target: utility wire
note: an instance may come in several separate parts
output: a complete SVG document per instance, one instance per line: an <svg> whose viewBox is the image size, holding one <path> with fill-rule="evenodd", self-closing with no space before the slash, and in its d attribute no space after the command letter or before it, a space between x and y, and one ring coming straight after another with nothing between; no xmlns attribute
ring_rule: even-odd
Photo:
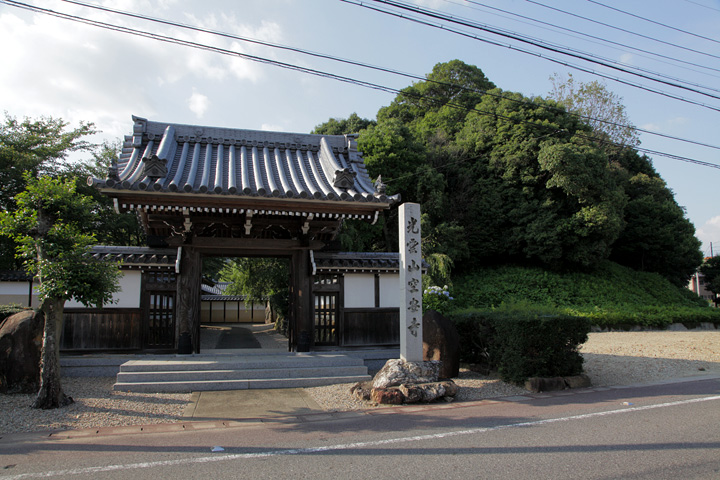
<svg viewBox="0 0 720 480"><path fill-rule="evenodd" d="M525 49L509 44L500 43L492 40L451 28L445 25L432 23L431 22L372 6L360 0L340 0L340 1L388 15L393 16L416 23L445 31L489 44L495 46L506 48L543 59L566 67L571 68L593 75L659 95L663 96L712 110L720 112L720 108L698 101L652 88L638 83L605 74L598 71L547 56L541 53Z"/></svg>
<svg viewBox="0 0 720 480"><path fill-rule="evenodd" d="M692 62L643 49L630 45L614 41L610 39L593 35L577 30L572 29L513 12L505 10L475 1L471 0L464 0L468 3L487 8L493 10L498 11L539 24L548 26L562 31L569 32L609 44L643 53L652 56L691 66L700 68L711 71L720 72L720 69ZM693 69L687 69L697 73L704 73ZM650 58L645 55L638 55L645 58ZM704 74L716 77L718 76L706 73ZM663 63L669 64L671 63L658 60ZM683 69L688 67L679 67Z"/></svg>
<svg viewBox="0 0 720 480"><path fill-rule="evenodd" d="M685 90L715 99L720 100L719 96L690 87L656 78L605 62L601 62L588 57L584 54L574 52L566 47L558 46L547 43L543 44L528 39L511 32L506 32L466 19L451 16L438 11L434 11L395 0L373 0L374 2L394 7L398 9L412 12L427 17L486 32L553 52L589 62L598 65L669 86ZM388 11L377 9L382 12L389 13Z"/></svg>
<svg viewBox="0 0 720 480"><path fill-rule="evenodd" d="M622 10L618 8L607 5L595 0L586 0L589 2L603 7L650 23L657 25L676 31L699 38L720 44L719 40L704 36L669 25L656 21Z"/></svg>
<svg viewBox="0 0 720 480"><path fill-rule="evenodd" d="M370 69L393 74L420 81L431 82L442 86L459 87L466 91L492 96L518 103L529 104L528 100L520 100L491 92L428 79L422 76L407 73L396 70L342 58L289 46L244 37L237 35L203 28L162 19L87 3L76 0L62 0L64 2L139 19L196 31L270 47L281 49ZM629 128L639 132L720 150L720 146L717 146L642 129L631 125L626 125L566 111L566 113L578 117L585 121L593 121L616 127Z"/></svg>
<svg viewBox="0 0 720 480"><path fill-rule="evenodd" d="M715 8L701 3L696 1L690 0L685 0L686 2L700 6L708 9L713 10L720 12L720 9Z"/></svg>
<svg viewBox="0 0 720 480"><path fill-rule="evenodd" d="M686 47L649 36L645 35L626 29L602 22L554 7L549 6L534 0L524 0L530 3L549 9L568 15L578 18L616 30L660 43L670 46L713 58L720 59L720 56L715 55L705 52Z"/></svg>
<svg viewBox="0 0 720 480"><path fill-rule="evenodd" d="M397 95L402 94L406 96L429 100L438 104L436 99L421 95L410 95L394 88L318 70L286 63L204 44L198 43L111 24L22 3L12 0L0 0L1 3L31 11L45 14L109 30L160 41L241 58L308 74L391 93ZM560 133L556 127L535 122L515 119L495 112L487 112L474 108L470 108L450 102L442 104L467 111L474 111L483 115L488 115L514 122L527 124L536 128L554 129L549 135ZM677 160L720 169L720 165L700 161L692 158L655 151L645 150L656 155L666 157ZM596 141L600 139L587 135L581 135L586 138ZM619 147L625 146L611 142L609 142Z"/></svg>

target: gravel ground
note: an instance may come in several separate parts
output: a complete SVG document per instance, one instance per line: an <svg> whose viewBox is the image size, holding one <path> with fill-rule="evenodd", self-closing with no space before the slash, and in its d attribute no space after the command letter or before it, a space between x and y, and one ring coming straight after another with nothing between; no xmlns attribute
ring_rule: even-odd
<svg viewBox="0 0 720 480"><path fill-rule="evenodd" d="M585 358L585 369L594 386L623 385L706 374L720 374L720 331L686 332L625 332L591 333L588 342L580 348ZM182 420L183 411L190 398L190 394L157 394L112 392L114 377L74 378L63 378L64 391L75 399L75 403L63 409L44 411L30 408L34 395L0 395L0 434L176 422ZM468 401L528 393L524 389L468 371L462 371L456 382L461 388L456 401ZM305 389L325 411L341 411L372 408L371 404L360 401L348 395L350 384Z"/></svg>

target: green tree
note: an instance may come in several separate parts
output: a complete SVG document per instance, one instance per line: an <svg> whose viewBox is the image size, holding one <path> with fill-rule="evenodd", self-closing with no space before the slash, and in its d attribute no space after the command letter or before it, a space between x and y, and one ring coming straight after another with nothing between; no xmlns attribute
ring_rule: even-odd
<svg viewBox="0 0 720 480"><path fill-rule="evenodd" d="M334 135L357 134L364 130L370 126L375 125L375 121L359 117L356 113L352 113L347 119L337 118L331 118L326 122L315 127L315 128L311 133L315 134Z"/></svg>
<svg viewBox="0 0 720 480"><path fill-rule="evenodd" d="M705 276L705 287L716 295L720 295L720 255L711 257L707 258L699 268L699 272Z"/></svg>
<svg viewBox="0 0 720 480"><path fill-rule="evenodd" d="M77 195L75 181L54 179L46 176L35 178L27 172L23 177L27 189L14 197L15 207L14 212L0 211L0 233L13 237L18 245L17 255L24 260L27 271L32 272L38 280L41 309L45 317L41 367L41 385L33 407L47 409L60 407L72 403L72 399L64 394L60 380L59 339L62 328L64 306L66 301L73 298L86 305L101 306L112 301L112 294L119 290L118 283L120 272L116 264L97 261L89 254L90 247L95 241L94 235L88 231L92 224L94 202L89 197Z"/></svg>
<svg viewBox="0 0 720 480"><path fill-rule="evenodd" d="M490 257L499 260L535 261L551 267L590 266L607 257L611 245L622 229L623 197L610 172L607 158L601 150L582 136L589 128L576 119L554 108L552 104L540 98L530 99L496 89L478 105L477 111L469 114L457 142L464 149L472 164L458 169L455 174L471 178L464 185L468 190L450 189L461 198L450 203L464 207L463 219L459 223L467 227L471 251L475 258Z"/></svg>
<svg viewBox="0 0 720 480"><path fill-rule="evenodd" d="M289 295L289 264L286 259L278 258L258 258L245 257L228 260L220 271L220 280L231 283L224 292L229 295L244 295L246 303L254 302L261 303L269 302L272 308L283 316L287 314Z"/></svg>
<svg viewBox="0 0 720 480"><path fill-rule="evenodd" d="M78 128L68 129L68 122L50 117L34 120L27 118L20 122L6 113L4 122L0 124L0 183L3 187L0 194L0 207L6 210L14 206L13 198L25 189L26 183L24 173L29 172L34 178L43 175L57 176L68 167L65 161L70 152L90 152L94 146L83 138L96 132L92 123L81 123Z"/></svg>
<svg viewBox="0 0 720 480"><path fill-rule="evenodd" d="M596 134L618 145L632 147L637 147L640 143L637 131L628 118L625 107L622 102L622 98L607 89L606 85L596 80L588 83L577 82L571 73L565 81L557 73L550 77L552 89L549 93L549 98L553 99L563 106L570 112L580 115L592 128Z"/></svg>
<svg viewBox="0 0 720 480"><path fill-rule="evenodd" d="M702 262L701 243L695 236L695 228L685 215L685 211L676 202L672 192L660 176L656 173L647 157L641 156L632 150L626 150L616 157L615 170L617 180L624 190L627 201L624 218L625 226L621 234L612 247L611 260L639 271L657 272L678 287L685 287L690 278Z"/></svg>
<svg viewBox="0 0 720 480"><path fill-rule="evenodd" d="M68 129L68 124L60 119L44 118L33 120L27 118L21 121L5 113L4 121L0 123L0 196L0 210L12 210L15 206L13 198L25 189L24 173L28 172L34 177L44 174L56 175L63 170L67 156L70 152L89 151L93 146L82 138L95 132L92 124L81 124L77 129ZM11 238L0 235L0 270L17 270L21 268L20 262L16 260L14 253L16 246Z"/></svg>

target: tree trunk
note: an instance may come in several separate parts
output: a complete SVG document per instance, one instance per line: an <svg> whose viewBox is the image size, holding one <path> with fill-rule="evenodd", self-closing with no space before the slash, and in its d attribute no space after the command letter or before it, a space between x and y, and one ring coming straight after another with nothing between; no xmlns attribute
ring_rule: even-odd
<svg viewBox="0 0 720 480"><path fill-rule="evenodd" d="M73 403L73 399L65 395L61 386L59 353L60 347L59 338L63 319L64 299L51 298L44 301L42 307L45 319L41 363L41 382L38 394L32 406L33 408L48 409L59 408Z"/></svg>

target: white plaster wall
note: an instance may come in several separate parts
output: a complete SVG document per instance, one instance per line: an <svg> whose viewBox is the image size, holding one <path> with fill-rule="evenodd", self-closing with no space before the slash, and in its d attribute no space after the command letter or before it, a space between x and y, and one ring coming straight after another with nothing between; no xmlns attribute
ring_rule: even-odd
<svg viewBox="0 0 720 480"><path fill-rule="evenodd" d="M401 296L400 289L399 274L380 274L380 301L379 303L381 308L399 308L401 304Z"/></svg>
<svg viewBox="0 0 720 480"><path fill-rule="evenodd" d="M375 308L375 282L373 274L346 274L344 277L344 306L347 308Z"/></svg>
<svg viewBox="0 0 720 480"><path fill-rule="evenodd" d="M117 302L111 304L103 305L103 308L140 308L141 280L142 272L134 270L122 270L123 274L119 281L120 290L113 295L113 299ZM69 300L64 307L68 308L86 308L83 304L74 300Z"/></svg>
<svg viewBox="0 0 720 480"><path fill-rule="evenodd" d="M28 306L29 282L23 282L0 282L0 305L18 304L24 307ZM37 294L37 283L33 283L32 307L37 307L39 306Z"/></svg>

